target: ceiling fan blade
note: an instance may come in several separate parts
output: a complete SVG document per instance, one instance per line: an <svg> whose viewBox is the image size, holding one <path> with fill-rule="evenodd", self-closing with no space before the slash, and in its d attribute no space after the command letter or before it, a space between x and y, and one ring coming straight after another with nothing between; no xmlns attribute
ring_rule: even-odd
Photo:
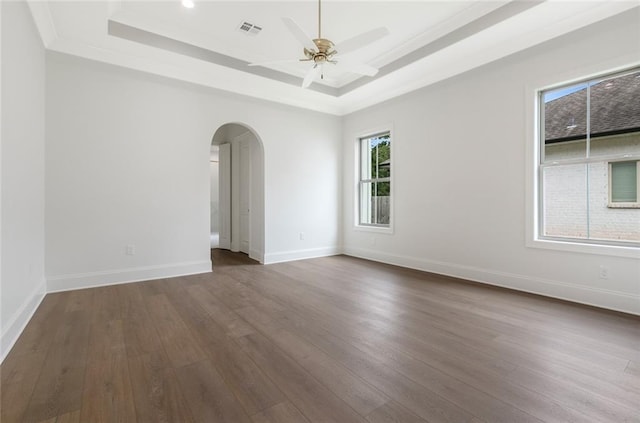
<svg viewBox="0 0 640 423"><path fill-rule="evenodd" d="M310 61L310 58L309 60L305 59L284 59L282 60L277 60L261 62L249 63L248 66L264 66L275 65L279 64L296 63Z"/></svg>
<svg viewBox="0 0 640 423"><path fill-rule="evenodd" d="M305 77L302 84L302 88L307 88L313 81L320 72L321 70L321 66L323 65L313 64L315 65L311 68L310 68Z"/></svg>
<svg viewBox="0 0 640 423"><path fill-rule="evenodd" d="M360 48L377 40L384 37L389 34L389 30L385 27L380 27L363 33L348 39L336 45L336 49L339 54L344 54Z"/></svg>
<svg viewBox="0 0 640 423"><path fill-rule="evenodd" d="M338 58L336 61L338 66L344 70L362 75L370 76L374 76L378 73L379 69L369 65L363 63L346 60Z"/></svg>
<svg viewBox="0 0 640 423"><path fill-rule="evenodd" d="M284 17L286 18L281 18L289 30L300 43L307 49L313 51L317 50L317 47L313 41L300 27L293 19Z"/></svg>

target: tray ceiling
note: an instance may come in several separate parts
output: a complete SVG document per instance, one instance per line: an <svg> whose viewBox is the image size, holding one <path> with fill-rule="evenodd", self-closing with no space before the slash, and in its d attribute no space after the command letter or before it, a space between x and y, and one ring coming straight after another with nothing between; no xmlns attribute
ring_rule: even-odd
<svg viewBox="0 0 640 423"><path fill-rule="evenodd" d="M381 68L375 77L359 76L329 65L323 80L314 82L307 90L300 87L309 63L295 63L250 68L247 63L302 57L302 48L281 21L284 16L294 19L310 37L317 38L317 1L195 1L195 8L187 9L177 1L99 1L77 2L53 1L29 1L29 5L45 45L48 49L152 73L249 96L339 115L352 112L455 75L638 6L638 1L402 1L324 1L322 11L322 36L338 42L373 28L387 26L390 35L348 55L351 59ZM256 35L239 29L245 22L260 27Z"/></svg>

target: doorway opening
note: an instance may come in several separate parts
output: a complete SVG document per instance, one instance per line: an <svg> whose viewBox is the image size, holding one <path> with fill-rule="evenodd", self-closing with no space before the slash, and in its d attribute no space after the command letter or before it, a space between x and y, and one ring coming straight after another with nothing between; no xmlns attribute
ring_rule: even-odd
<svg viewBox="0 0 640 423"><path fill-rule="evenodd" d="M262 142L256 133L249 126L239 123L227 123L218 128L212 138L210 154L211 198L210 204L211 208L211 247L244 253L252 259L262 263L264 259L264 155Z"/></svg>

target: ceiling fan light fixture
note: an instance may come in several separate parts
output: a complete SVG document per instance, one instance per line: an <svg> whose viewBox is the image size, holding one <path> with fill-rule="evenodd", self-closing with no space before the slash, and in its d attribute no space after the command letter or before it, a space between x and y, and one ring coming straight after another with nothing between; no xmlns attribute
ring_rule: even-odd
<svg viewBox="0 0 640 423"><path fill-rule="evenodd" d="M340 68L349 72L372 77L378 73L378 68L361 63L342 59L342 54L361 48L376 41L390 33L386 27L376 28L348 39L336 46L331 40L322 37L322 19L321 0L318 0L318 38L312 39L292 18L282 17L283 22L292 35L302 44L304 57L301 59L272 61L260 63L250 63L249 66L258 66L270 64L302 62L312 62L313 66L309 68L303 79L302 88L307 88L317 76L324 80L324 64L329 63L336 65L340 63Z"/></svg>

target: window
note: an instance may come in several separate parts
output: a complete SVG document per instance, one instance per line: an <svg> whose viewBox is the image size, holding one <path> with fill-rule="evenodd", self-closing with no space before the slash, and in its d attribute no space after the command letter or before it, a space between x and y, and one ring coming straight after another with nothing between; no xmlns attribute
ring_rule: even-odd
<svg viewBox="0 0 640 423"><path fill-rule="evenodd" d="M391 139L390 132L385 132L359 139L360 172L359 181L359 225L375 227L390 227L391 197Z"/></svg>
<svg viewBox="0 0 640 423"><path fill-rule="evenodd" d="M640 69L624 72L540 92L540 129L538 175L538 203L539 207L538 236L542 239L609 245L640 246L639 164L640 152Z"/></svg>
<svg viewBox="0 0 640 423"><path fill-rule="evenodd" d="M639 180L640 176L640 161L621 161L619 162L611 162L609 165L609 207L616 208L640 208L640 184Z"/></svg>

